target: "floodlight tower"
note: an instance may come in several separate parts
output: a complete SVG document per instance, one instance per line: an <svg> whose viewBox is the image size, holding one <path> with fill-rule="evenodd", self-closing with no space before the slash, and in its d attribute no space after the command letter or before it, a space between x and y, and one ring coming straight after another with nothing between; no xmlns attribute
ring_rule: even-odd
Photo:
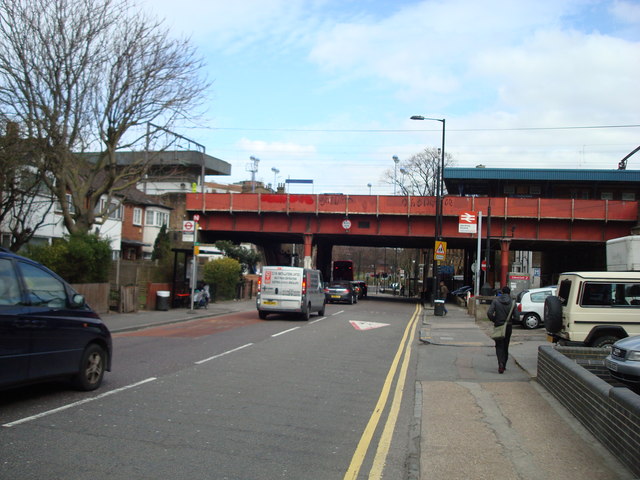
<svg viewBox="0 0 640 480"><path fill-rule="evenodd" d="M256 192L255 191L256 182L255 180L255 176L258 170L258 165L260 161L259 159L253 156L250 156L251 163L247 164L246 168L252 175L251 179L252 185L252 193Z"/></svg>

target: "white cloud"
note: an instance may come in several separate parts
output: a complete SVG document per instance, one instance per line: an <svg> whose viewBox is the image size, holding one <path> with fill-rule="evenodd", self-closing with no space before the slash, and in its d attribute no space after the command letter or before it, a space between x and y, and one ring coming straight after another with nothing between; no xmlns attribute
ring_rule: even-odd
<svg viewBox="0 0 640 480"><path fill-rule="evenodd" d="M460 166L550 166L562 168L615 168L618 160L636 146L638 129L552 130L481 130L486 128L501 129L640 123L637 81L640 76L640 5L635 1L607 0L486 0L414 0L351 2L340 0L185 0L178 6L167 0L144 1L179 30L193 33L193 40L208 58L215 96L210 105L218 120L215 127L258 127L248 132L239 128L214 131L208 149L234 165L234 180L246 177L245 166L251 154L261 159L260 170L268 184L274 180L269 168L277 166L285 177L314 178L318 184L351 186L365 191L367 182L375 185L395 153L406 158L427 146L439 145L439 125L407 120L412 113L447 119L447 151L453 153ZM414 133L346 133L351 129L417 129ZM257 59L262 70L256 73Z"/></svg>
<svg viewBox="0 0 640 480"><path fill-rule="evenodd" d="M626 123L637 120L637 113L640 109L640 98L637 94L637 80L640 76L640 62L629 62L634 58L640 58L640 44L596 34L587 35L575 32L540 32L524 46L485 53L476 60L475 68L478 73L492 78L500 90L500 105L496 105L525 117L529 123L551 125L582 124L599 124L603 122Z"/></svg>

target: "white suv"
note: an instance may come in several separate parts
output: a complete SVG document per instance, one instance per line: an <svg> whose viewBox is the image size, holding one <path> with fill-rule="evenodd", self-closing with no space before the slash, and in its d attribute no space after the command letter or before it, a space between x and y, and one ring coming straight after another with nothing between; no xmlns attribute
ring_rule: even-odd
<svg viewBox="0 0 640 480"><path fill-rule="evenodd" d="M522 326L526 329L533 329L538 328L542 325L544 317L544 304L547 297L556 294L556 286L531 289L519 293L517 299L517 308Z"/></svg>
<svg viewBox="0 0 640 480"><path fill-rule="evenodd" d="M559 277L557 296L547 296L544 309L544 319L547 332L552 338L554 342L602 348L609 347L618 340L633 335L640 335L640 272L573 272L563 274Z"/></svg>

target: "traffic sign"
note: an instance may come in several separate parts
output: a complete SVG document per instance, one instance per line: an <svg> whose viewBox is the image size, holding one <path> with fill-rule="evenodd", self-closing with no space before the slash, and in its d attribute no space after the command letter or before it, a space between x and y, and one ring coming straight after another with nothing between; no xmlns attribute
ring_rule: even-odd
<svg viewBox="0 0 640 480"><path fill-rule="evenodd" d="M486 271L487 264L486 260L482 260L481 265L481 267L482 271Z"/></svg>
<svg viewBox="0 0 640 480"><path fill-rule="evenodd" d="M198 214L194 214L193 217L193 221L195 222L199 222L200 218L200 215Z"/></svg>
<svg viewBox="0 0 640 480"><path fill-rule="evenodd" d="M434 260L440 261L444 261L446 259L446 255L447 243L443 241L437 241L435 242L434 253Z"/></svg>
<svg viewBox="0 0 640 480"><path fill-rule="evenodd" d="M342 223L342 227L346 230L348 230L351 228L352 224L350 220L348 219L344 219Z"/></svg>
<svg viewBox="0 0 640 480"><path fill-rule="evenodd" d="M183 221L183 232L194 232L195 230L195 223L192 221Z"/></svg>
<svg viewBox="0 0 640 480"><path fill-rule="evenodd" d="M459 217L459 222L458 229L459 233L477 233L477 216L475 212L463 212Z"/></svg>

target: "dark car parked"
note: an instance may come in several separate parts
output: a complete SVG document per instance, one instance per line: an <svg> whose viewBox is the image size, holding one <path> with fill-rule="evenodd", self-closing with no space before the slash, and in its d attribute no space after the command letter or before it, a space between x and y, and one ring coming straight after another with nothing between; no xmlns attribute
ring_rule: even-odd
<svg viewBox="0 0 640 480"><path fill-rule="evenodd" d="M345 302L351 304L357 303L358 297L355 289L351 282L347 281L339 281L337 282L331 282L326 286L325 291L326 303L334 303Z"/></svg>
<svg viewBox="0 0 640 480"><path fill-rule="evenodd" d="M368 287L365 281L355 281L352 283L357 284L357 285L360 289L359 296L358 298L366 298L368 293Z"/></svg>
<svg viewBox="0 0 640 480"><path fill-rule="evenodd" d="M100 387L105 371L111 370L112 342L110 333L97 314L86 304L83 296L78 294L58 275L38 263L0 248L0 389L59 378L71 380L76 388L87 391Z"/></svg>

